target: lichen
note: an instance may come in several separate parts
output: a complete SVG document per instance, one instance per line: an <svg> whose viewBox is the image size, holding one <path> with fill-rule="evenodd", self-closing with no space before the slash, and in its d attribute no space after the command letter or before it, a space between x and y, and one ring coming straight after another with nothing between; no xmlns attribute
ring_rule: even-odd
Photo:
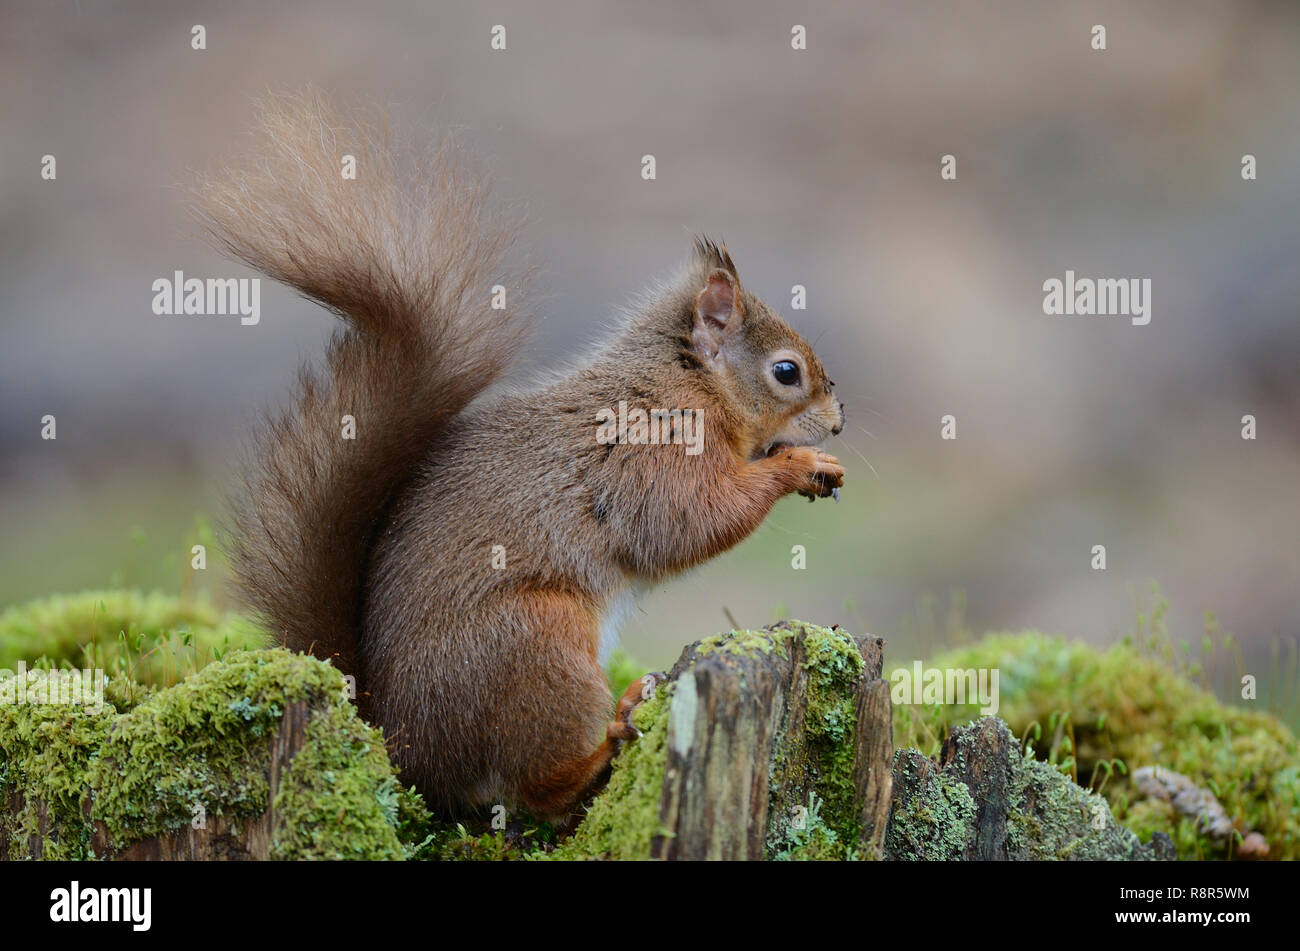
<svg viewBox="0 0 1300 951"><path fill-rule="evenodd" d="M1020 824L1008 824L1008 850L1012 858L1034 860L1134 860L1156 856L1144 848L1137 835L1116 821L1104 797L1081 788L1060 771L1025 752L1016 768L1015 780L1018 797L1012 804ZM1028 805L1031 801L1036 804L1031 812Z"/></svg>
<svg viewBox="0 0 1300 951"><path fill-rule="evenodd" d="M808 802L800 806L798 822L783 823L781 842L773 849L769 838L767 857L774 861L833 861L853 857L853 849L845 850L843 836L829 825L822 814L824 803L813 790L809 795Z"/></svg>
<svg viewBox="0 0 1300 951"><path fill-rule="evenodd" d="M1020 749L1004 723L991 718L955 730L940 767L916 750L899 750L895 762L895 802L887 833L886 852L892 859L951 860L992 857L1015 860L1136 860L1160 857L1159 847L1145 848L1133 833L1116 822L1104 798L1077 786L1066 774Z"/></svg>
<svg viewBox="0 0 1300 951"><path fill-rule="evenodd" d="M918 751L905 749L895 752L894 772L912 793L896 801L887 827L885 851L889 858L905 860L952 861L962 857L973 834L976 807L967 786L935 768Z"/></svg>
<svg viewBox="0 0 1300 951"><path fill-rule="evenodd" d="M777 625L767 630L757 631L746 629L729 631L702 639L695 646L695 651L698 656L706 656L712 653L721 653L739 656L751 656L757 653L769 655L775 652L781 656L787 656L787 642L796 637L797 631L794 627Z"/></svg>

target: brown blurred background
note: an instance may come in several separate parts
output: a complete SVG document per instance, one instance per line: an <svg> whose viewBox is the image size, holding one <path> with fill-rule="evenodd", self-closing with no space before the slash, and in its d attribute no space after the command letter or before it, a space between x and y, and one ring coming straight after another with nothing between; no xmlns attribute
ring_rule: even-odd
<svg viewBox="0 0 1300 951"><path fill-rule="evenodd" d="M646 598L624 641L645 662L668 663L685 641L727 626L724 607L746 626L786 613L887 635L892 659L905 663L962 624L974 630L1034 627L1104 642L1133 628L1136 600L1156 581L1170 601L1173 634L1198 640L1207 608L1256 655L1300 632L1300 267L1300 7L1290 3L685 3L82 3L0 4L0 604L103 584L223 589L220 558L196 582L184 568L201 520L219 518L234 448L259 408L284 401L295 365L320 353L332 321L317 308L266 281L260 324L153 316L151 282L162 276L248 276L203 247L184 213L179 185L241 146L259 92L307 84L389 105L396 127L416 137L453 127L495 176L497 195L530 213L520 244L541 268L540 327L525 372L564 359L606 326L616 307L683 258L696 231L727 239L744 280L816 343L848 406L849 430L829 446L850 470L840 505L786 500L746 545ZM1152 278L1152 322L1044 316L1042 282L1069 269L1082 276ZM958 440L939 440L940 416L957 415ZM808 310L790 311L791 285L808 286ZM489 50L492 25L506 25L508 51ZM38 438L45 413L58 417L58 441ZM1258 181L1241 180L1242 154L1258 157ZM792 24L807 26L808 50L790 49ZM1092 545L1107 545L1108 570L1090 569ZM641 181L639 160L654 153L659 179ZM1107 26L1107 51L1090 49L1092 24ZM1240 418L1256 415L1260 438L1242 441ZM57 181L40 179L42 155L57 156ZM808 570L790 569L793 544L807 546ZM957 156L957 181L938 175L944 153ZM207 50L191 50L191 25L206 26Z"/></svg>

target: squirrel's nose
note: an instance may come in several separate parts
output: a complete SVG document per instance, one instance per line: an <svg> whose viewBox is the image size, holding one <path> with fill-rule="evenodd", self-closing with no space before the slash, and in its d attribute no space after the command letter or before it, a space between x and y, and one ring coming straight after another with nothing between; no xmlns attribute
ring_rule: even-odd
<svg viewBox="0 0 1300 951"><path fill-rule="evenodd" d="M838 424L832 427L831 431L833 435L838 435L844 428L846 417L843 403L839 403L839 412L840 418Z"/></svg>

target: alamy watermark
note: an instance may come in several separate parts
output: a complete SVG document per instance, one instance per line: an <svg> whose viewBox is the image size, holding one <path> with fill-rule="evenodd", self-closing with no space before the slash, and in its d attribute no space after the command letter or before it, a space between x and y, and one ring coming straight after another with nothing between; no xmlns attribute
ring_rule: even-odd
<svg viewBox="0 0 1300 951"><path fill-rule="evenodd" d="M98 713L103 709L105 677L103 669L28 669L25 662L19 660L16 671L0 667L0 704L19 705L38 705L55 704L84 706L89 712Z"/></svg>
<svg viewBox="0 0 1300 951"><path fill-rule="evenodd" d="M995 668L970 669L926 667L917 659L910 668L902 667L894 669L890 676L892 702L896 705L961 705L978 703L982 715L996 715L999 708L999 670Z"/></svg>
<svg viewBox="0 0 1300 951"><path fill-rule="evenodd" d="M152 312L157 315L219 316L239 315L241 325L256 325L260 320L260 278L185 278L183 271L174 271L173 278L158 278L152 284L153 295Z"/></svg>
<svg viewBox="0 0 1300 951"><path fill-rule="evenodd" d="M51 905L49 915L51 921L57 923L97 922L102 923L129 923L136 932L150 931L151 925L152 890L148 887L97 888L83 887L78 880L73 880L68 888L56 888L50 892Z"/></svg>
<svg viewBox="0 0 1300 951"><path fill-rule="evenodd" d="M1151 278L1076 278L1074 270L1066 270L1064 279L1050 278L1043 283L1042 288L1044 292L1043 313L1047 315L1070 316L1127 316L1134 326L1145 326L1151 322Z"/></svg>
<svg viewBox="0 0 1300 951"><path fill-rule="evenodd" d="M637 407L629 408L626 400L619 402L617 411L607 408L599 410L596 414L597 429L596 440L599 445L625 444L636 445L683 445L687 456L699 455L703 451L704 439L703 409L644 409Z"/></svg>

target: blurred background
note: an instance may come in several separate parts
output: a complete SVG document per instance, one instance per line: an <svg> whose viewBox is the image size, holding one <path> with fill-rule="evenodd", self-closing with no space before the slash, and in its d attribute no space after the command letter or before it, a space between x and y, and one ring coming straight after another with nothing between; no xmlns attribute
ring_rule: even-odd
<svg viewBox="0 0 1300 951"><path fill-rule="evenodd" d="M55 592L118 584L229 597L219 554L197 575L188 569L190 546L218 529L235 450L261 409L285 402L296 365L321 353L332 322L320 309L265 281L260 324L153 315L151 281L168 276L252 276L203 246L183 209L183 183L241 148L260 92L306 84L389 106L396 129L414 140L453 128L493 175L497 196L528 211L520 246L540 269L537 331L521 373L543 369L588 345L629 297L681 261L697 231L726 239L745 282L814 341L847 406L849 428L828 446L849 468L840 504L787 499L745 545L646 597L625 631L625 647L647 664L668 665L685 642L718 630L792 615L887 636L887 669L973 631L1035 628L1104 643L1130 632L1155 583L1169 600L1171 633L1198 641L1209 610L1263 666L1300 633L1300 117L1300 6L1289 3L775 3L281 3L82 2L0 7L0 606ZM1152 322L1044 316L1042 283L1071 269L1081 276L1151 278ZM641 180L640 157L656 155L658 180ZM57 416L58 440L40 439L42 415ZM1241 157L1257 156L1258 181L1242 181ZM790 310L793 284L807 286L807 310ZM507 51L489 49L493 25L506 26ZM1258 440L1241 439L1242 415L1258 418ZM956 415L958 439L940 440L943 415ZM791 50L793 24L806 26L808 50ZM1106 26L1107 50L1090 48L1092 24ZM942 155L956 156L957 180L940 179ZM57 156L57 180L41 180L43 155ZM791 569L791 546L806 546L807 570ZM1091 569L1093 545L1107 546L1107 570ZM191 50L192 25L205 26L207 50Z"/></svg>

